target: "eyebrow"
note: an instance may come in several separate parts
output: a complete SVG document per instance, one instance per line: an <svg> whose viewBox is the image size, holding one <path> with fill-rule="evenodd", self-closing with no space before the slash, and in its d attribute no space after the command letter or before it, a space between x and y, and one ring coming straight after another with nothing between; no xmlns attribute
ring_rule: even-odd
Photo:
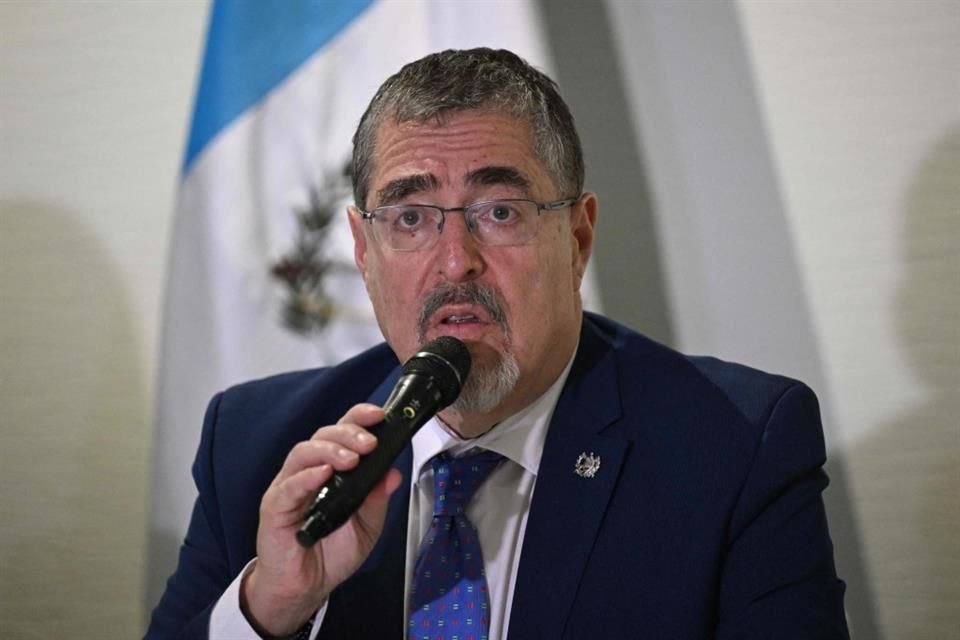
<svg viewBox="0 0 960 640"><path fill-rule="evenodd" d="M530 181L518 170L509 166L489 166L487 167L482 167L471 172L466 176L465 183L472 186L501 186L514 187L528 192L530 188Z"/></svg>
<svg viewBox="0 0 960 640"><path fill-rule="evenodd" d="M439 182L433 174L415 174L393 180L377 191L376 195L378 206L387 206L396 203L413 194L428 191L433 191L439 189Z"/></svg>
<svg viewBox="0 0 960 640"><path fill-rule="evenodd" d="M425 173L401 177L391 181L376 192L377 207L389 206L415 194L439 189L439 181L433 174ZM509 166L489 166L477 169L468 173L464 181L468 186L502 186L513 187L527 192L530 187L530 181L518 170Z"/></svg>

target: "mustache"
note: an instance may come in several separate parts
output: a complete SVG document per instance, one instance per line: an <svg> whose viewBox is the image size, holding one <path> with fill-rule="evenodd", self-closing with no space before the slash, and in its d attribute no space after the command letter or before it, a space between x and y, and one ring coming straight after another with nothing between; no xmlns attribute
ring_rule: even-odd
<svg viewBox="0 0 960 640"><path fill-rule="evenodd" d="M477 283L469 283L453 284L445 283L438 286L431 291L424 301L418 320L418 334L422 342L425 335L430 318L443 306L449 304L475 304L485 309L495 323L503 329L505 333L509 334L509 329L500 295L493 288Z"/></svg>

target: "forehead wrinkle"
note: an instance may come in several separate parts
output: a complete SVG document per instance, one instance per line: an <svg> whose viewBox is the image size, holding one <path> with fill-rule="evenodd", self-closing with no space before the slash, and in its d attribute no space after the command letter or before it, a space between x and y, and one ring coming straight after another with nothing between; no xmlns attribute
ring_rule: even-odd
<svg viewBox="0 0 960 640"><path fill-rule="evenodd" d="M479 168L468 173L463 181L469 186L504 186L517 188L525 192L529 192L531 185L530 181L516 168L508 166L489 166Z"/></svg>
<svg viewBox="0 0 960 640"><path fill-rule="evenodd" d="M376 192L376 198L377 206L385 206L396 203L413 194L429 191L436 191L439 187L439 180L432 174L426 173L406 176L392 180Z"/></svg>

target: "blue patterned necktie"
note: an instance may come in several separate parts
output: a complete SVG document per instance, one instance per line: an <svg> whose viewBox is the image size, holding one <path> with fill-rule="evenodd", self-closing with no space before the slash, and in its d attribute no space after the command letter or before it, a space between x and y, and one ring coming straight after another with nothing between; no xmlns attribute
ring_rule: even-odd
<svg viewBox="0 0 960 640"><path fill-rule="evenodd" d="M435 497L433 518L421 544L415 569L410 602L409 640L487 640L489 631L489 602L481 549L475 528L466 516L466 508L475 492L503 457L497 453L485 451L479 454L458 458L440 454L431 460L434 472Z"/></svg>

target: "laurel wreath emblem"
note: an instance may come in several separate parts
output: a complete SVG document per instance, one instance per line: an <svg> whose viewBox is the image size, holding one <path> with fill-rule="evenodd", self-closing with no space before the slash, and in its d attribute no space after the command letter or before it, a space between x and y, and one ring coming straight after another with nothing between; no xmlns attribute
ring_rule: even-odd
<svg viewBox="0 0 960 640"><path fill-rule="evenodd" d="M339 212L340 203L348 196L351 188L349 170L345 169L327 177L320 188L311 188L308 207L293 211L297 218L297 234L293 247L277 261L270 266L270 274L283 284L286 290L282 313L282 323L296 334L307 335L322 332L339 311L325 289L325 278L332 270L350 268L328 258L325 249L331 223Z"/></svg>

